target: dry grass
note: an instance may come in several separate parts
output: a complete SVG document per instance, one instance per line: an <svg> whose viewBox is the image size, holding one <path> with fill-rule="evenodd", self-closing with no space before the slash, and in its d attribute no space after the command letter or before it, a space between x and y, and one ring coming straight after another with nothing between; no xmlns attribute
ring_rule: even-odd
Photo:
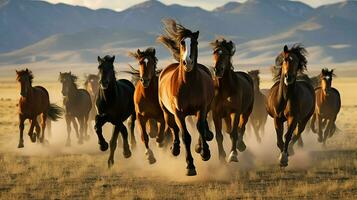
<svg viewBox="0 0 357 200"><path fill-rule="evenodd" d="M312 199L316 198L325 199L357 199L357 193L357 123L356 119L357 105L353 100L357 95L352 89L357 87L357 79L350 79L339 78L335 85L341 92L343 100L343 106L337 124L342 131L329 140L326 149L316 142L316 135L305 133L305 146L303 150L297 150L297 154L291 158L289 167L285 169L279 169L277 162L277 148L275 144L275 134L271 126L267 126L267 131L262 144L257 144L252 136L247 135L248 151L239 154L240 163L236 164L220 165L217 160L215 141L210 143L213 158L204 164L196 154L195 161L199 175L193 178L184 176L184 157L173 158L166 153L158 150L156 146L152 145L158 161L154 166L149 166L143 156L143 150L140 143L132 158L126 160L121 156L122 149L118 148L116 154L116 163L110 170L106 167L108 152L103 153L99 152L94 134L91 141L79 147L73 137L73 148L64 148L65 139L64 124L60 122L54 125L54 135L50 140L50 146L43 146L39 144L32 144L25 133L25 149L17 150L18 134L16 108L17 91L16 85L12 83L0 84L0 163L0 199L141 199L268 199L272 198L297 199ZM59 104L61 97L54 95L59 93L58 83L43 83L50 91L51 99ZM224 144L229 145L229 140L226 136Z"/></svg>

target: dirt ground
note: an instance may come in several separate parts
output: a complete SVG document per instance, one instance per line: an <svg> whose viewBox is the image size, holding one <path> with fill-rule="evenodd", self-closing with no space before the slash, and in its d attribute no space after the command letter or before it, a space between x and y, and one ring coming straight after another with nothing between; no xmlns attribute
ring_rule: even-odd
<svg viewBox="0 0 357 200"><path fill-rule="evenodd" d="M48 138L48 146L31 142L25 131L25 148L17 149L19 136L16 104L19 97L19 90L14 81L1 81L0 86L0 199L107 199L112 198L119 199L263 199L267 198L288 199L336 199L357 199L357 100L357 78L346 78L340 77L334 80L333 86L339 89L341 93L343 105L337 121L337 126L341 130L328 140L326 147L318 143L316 134L303 132L304 148L295 148L296 154L290 158L289 166L283 170L278 164L279 153L276 144L276 138L271 119L267 123L262 143L257 143L253 134L247 130L245 138L247 146L247 151L238 154L239 163L219 164L215 139L209 143L212 154L211 160L204 162L192 149L198 174L196 177L185 177L185 169L184 150L181 144L181 155L177 158L172 156L166 150L158 148L154 142L150 143L157 160L154 165L149 165L145 158L143 145L140 140L139 133L136 129L137 145L131 158L125 160L122 155L122 148L118 147L115 156L115 163L112 169L107 169L107 159L110 152L100 152L95 134L91 133L91 139L82 145L77 145L77 140L72 133L72 147L65 147L66 136L64 120L53 123L52 136ZM52 102L62 106L60 94L60 84L56 82L39 82L35 80L35 85L40 84L48 88ZM226 152L230 146L230 140L226 133L224 140ZM109 140L111 133L111 129L108 125L105 129L105 137ZM193 137L192 148L196 142L197 131L190 129ZM268 87L271 82L263 82L262 87Z"/></svg>

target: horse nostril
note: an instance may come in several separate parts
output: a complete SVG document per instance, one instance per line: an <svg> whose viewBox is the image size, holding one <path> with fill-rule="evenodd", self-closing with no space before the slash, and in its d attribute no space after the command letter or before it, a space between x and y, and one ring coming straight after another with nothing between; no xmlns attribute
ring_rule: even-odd
<svg viewBox="0 0 357 200"><path fill-rule="evenodd" d="M183 63L185 66L187 64L185 60L184 59Z"/></svg>

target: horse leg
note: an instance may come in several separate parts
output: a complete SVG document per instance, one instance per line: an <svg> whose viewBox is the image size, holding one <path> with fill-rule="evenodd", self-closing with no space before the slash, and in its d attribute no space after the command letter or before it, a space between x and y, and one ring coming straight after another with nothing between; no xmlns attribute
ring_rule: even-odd
<svg viewBox="0 0 357 200"><path fill-rule="evenodd" d="M150 138L154 138L158 136L158 133L159 129L157 123L155 119L149 119L148 122L149 131L147 131Z"/></svg>
<svg viewBox="0 0 357 200"><path fill-rule="evenodd" d="M218 147L219 159L221 162L225 162L226 153L225 152L223 145L222 125L222 119L221 117L216 115L214 111L213 114L213 119L215 128L216 136L217 145Z"/></svg>
<svg viewBox="0 0 357 200"><path fill-rule="evenodd" d="M36 119L35 127L35 131L38 139L40 139L41 129L41 128L37 120Z"/></svg>
<svg viewBox="0 0 357 200"><path fill-rule="evenodd" d="M156 139L156 143L157 143L159 147L164 147L165 145L165 135L166 137L165 132L165 122L163 118L159 120L158 135L157 133ZM156 122L155 124L157 124Z"/></svg>
<svg viewBox="0 0 357 200"><path fill-rule="evenodd" d="M323 142L323 136L322 134L323 132L322 128L323 130L322 124L322 120L320 115L316 115L318 126L318 142L321 143Z"/></svg>
<svg viewBox="0 0 357 200"><path fill-rule="evenodd" d="M88 129L89 117L89 113L85 115L84 118L83 127L84 125L84 139L88 141L90 139L90 135L88 133Z"/></svg>
<svg viewBox="0 0 357 200"><path fill-rule="evenodd" d="M282 120L278 118L274 118L275 130L276 130L277 140L277 145L281 152L283 152L284 145L283 138L283 131L284 129L283 122Z"/></svg>
<svg viewBox="0 0 357 200"><path fill-rule="evenodd" d="M46 120L46 124L47 130L46 128L48 136L50 139L52 135L52 123L50 119L48 119Z"/></svg>
<svg viewBox="0 0 357 200"><path fill-rule="evenodd" d="M134 129L135 127L136 113L134 112L131 116L128 124L130 128L130 143L131 149L135 149L136 147L136 142Z"/></svg>
<svg viewBox="0 0 357 200"><path fill-rule="evenodd" d="M241 114L239 118L238 133L237 147L240 152L241 152L245 151L246 147L246 146L243 139L244 139L244 135L246 127L247 121L248 123L249 116L251 112L249 112Z"/></svg>
<svg viewBox="0 0 357 200"><path fill-rule="evenodd" d="M119 122L119 126L122 137L123 143L123 155L125 158L129 158L131 156L131 152L129 147L128 138L128 134L127 129L123 123L121 122Z"/></svg>
<svg viewBox="0 0 357 200"><path fill-rule="evenodd" d="M196 126L200 135L199 138L199 143L197 144L195 149L198 154L199 152L203 161L207 161L209 160L211 156L210 152L209 147L206 141L207 139L211 138L210 136L208 137L206 136L211 134L206 132L209 131L207 128L208 125L206 121L207 114L206 110L202 110L198 112L198 115L197 122Z"/></svg>
<svg viewBox="0 0 357 200"><path fill-rule="evenodd" d="M70 137L71 129L71 116L67 115L65 115L66 124L67 128L67 137L66 146L71 146L71 141Z"/></svg>
<svg viewBox="0 0 357 200"><path fill-rule="evenodd" d="M232 143L231 150L231 152L228 158L228 162L238 162L237 144L238 142L238 127L240 119L240 114L238 113L232 113L231 116L233 119L232 124L232 130L230 134L230 138Z"/></svg>
<svg viewBox="0 0 357 200"><path fill-rule="evenodd" d="M96 115L95 122L95 130L98 137L98 143L100 146L100 150L102 151L106 151L108 148L108 144L105 140L105 139L102 134L102 126L106 123L106 119L105 115Z"/></svg>
<svg viewBox="0 0 357 200"><path fill-rule="evenodd" d="M281 154L280 157L280 166L284 167L288 166L288 155L289 157L288 151L289 145L292 138L293 133L296 128L297 124L296 120L293 118L291 116L289 120L288 118L288 129L285 135L284 150Z"/></svg>
<svg viewBox="0 0 357 200"><path fill-rule="evenodd" d="M25 118L21 115L19 115L19 128L20 136L19 141L18 148L23 148L24 146L23 132L24 128L24 124Z"/></svg>
<svg viewBox="0 0 357 200"><path fill-rule="evenodd" d="M182 139L184 142L186 153L186 161L187 165L186 169L187 169L186 175L189 176L193 176L197 175L193 161L193 159L190 148L191 142L191 137L187 129L185 121L185 117L182 112L177 112L175 116L175 121L178 126L182 136Z"/></svg>
<svg viewBox="0 0 357 200"><path fill-rule="evenodd" d="M259 121L253 121L255 122L252 121L254 132L258 143L261 143L261 139L259 133L259 129L260 129L259 125Z"/></svg>
<svg viewBox="0 0 357 200"><path fill-rule="evenodd" d="M149 147L149 137L146 130L146 123L148 120L147 118L138 114L137 117L137 118L139 122L139 130L140 128L142 142L144 143L146 150L145 154L147 159L149 163L149 164L153 164L157 161L156 160L152 151Z"/></svg>
<svg viewBox="0 0 357 200"><path fill-rule="evenodd" d="M315 128L316 123L315 125L316 121L316 115L318 115L314 113L312 116L310 123L310 130L311 128L312 132L317 133L316 126Z"/></svg>
<svg viewBox="0 0 357 200"><path fill-rule="evenodd" d="M108 168L111 168L114 164L114 153L116 149L117 145L117 141L119 133L119 126L115 125L113 128L112 136L110 142L110 154L108 160Z"/></svg>
<svg viewBox="0 0 357 200"><path fill-rule="evenodd" d="M73 125L74 129L76 133L77 139L81 140L79 139L81 139L80 136L79 132L78 125L76 118L77 117L71 117L71 121Z"/></svg>
<svg viewBox="0 0 357 200"><path fill-rule="evenodd" d="M334 116L331 120L330 118L331 125L329 126L331 126L329 131L328 138L332 137L334 134L336 130L336 124L335 124L337 116Z"/></svg>
<svg viewBox="0 0 357 200"><path fill-rule="evenodd" d="M226 117L223 118L225 122L226 128L226 133L231 133L232 131L232 127L231 123L232 125L231 118L230 116Z"/></svg>
<svg viewBox="0 0 357 200"><path fill-rule="evenodd" d="M80 116L76 119L78 119L79 125L79 135L78 144L83 144L84 134L84 116ZM73 121L75 124L75 119Z"/></svg>
<svg viewBox="0 0 357 200"><path fill-rule="evenodd" d="M302 138L301 135L303 131L304 131L307 124L309 120L307 119L306 119L302 121L297 124L297 127L296 134L294 134L290 143L288 151L289 152L289 156L295 155L293 154L295 153L293 147L296 142L302 142Z"/></svg>
<svg viewBox="0 0 357 200"><path fill-rule="evenodd" d="M40 141L42 144L45 140L45 133L46 125L47 115L46 113L42 113L41 116L41 134Z"/></svg>
<svg viewBox="0 0 357 200"><path fill-rule="evenodd" d="M326 145L326 141L327 139L330 135L333 130L332 130L334 125L334 121L331 119L329 119L329 120L326 127L324 131L323 139L323 143L324 147Z"/></svg>
<svg viewBox="0 0 357 200"><path fill-rule="evenodd" d="M170 147L172 155L174 156L178 156L180 153L180 145L179 132L179 128L175 122L175 120L174 115L173 115L164 107L162 107L163 112L165 121L165 127L166 125L165 132L168 132L168 128L170 128L173 135L173 143L171 147Z"/></svg>
<svg viewBox="0 0 357 200"><path fill-rule="evenodd" d="M28 132L28 134L30 137L32 142L35 143L36 141L36 134L33 133L34 127L37 122L37 120L35 116L34 118L30 120L31 123L30 128Z"/></svg>

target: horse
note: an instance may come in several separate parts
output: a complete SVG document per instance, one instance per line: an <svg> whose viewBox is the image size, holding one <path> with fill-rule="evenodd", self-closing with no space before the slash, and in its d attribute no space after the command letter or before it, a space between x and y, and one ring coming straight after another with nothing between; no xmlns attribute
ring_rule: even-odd
<svg viewBox="0 0 357 200"><path fill-rule="evenodd" d="M341 107L341 101L340 94L338 90L332 87L332 79L336 76L333 69L331 70L324 68L320 74L320 86L315 89L316 99L316 105L315 112L311 120L311 130L316 133L318 133L318 142L325 144L328 137L332 137L337 128L335 123L336 119ZM316 131L315 125L316 119L318 127ZM326 122L327 126L325 128Z"/></svg>
<svg viewBox="0 0 357 200"><path fill-rule="evenodd" d="M264 129L266 122L268 114L265 108L266 96L261 92L260 87L260 77L259 75L260 71L258 70L251 70L253 71L248 71L248 73L251 77L253 81L254 85L254 103L252 112L250 116L249 122L254 131L256 138L259 143L261 142L261 137L260 133L262 134L264 133Z"/></svg>
<svg viewBox="0 0 357 200"><path fill-rule="evenodd" d="M32 142L36 142L36 135L39 140L42 144L45 140L45 132L47 116L51 120L56 121L60 118L63 113L63 109L55 104L51 104L49 98L49 93L44 87L40 86L32 86L32 82L34 77L31 71L26 68L25 70L16 71L17 76L16 79L20 84L20 97L18 105L19 109L19 125L20 137L19 141L18 148L23 148L24 146L23 134L24 128L24 121L28 118L31 124L28 133ZM41 119L41 128L37 120L38 115ZM36 132L35 134L33 133L34 127Z"/></svg>
<svg viewBox="0 0 357 200"><path fill-rule="evenodd" d="M99 76L95 74L89 74L85 76L85 79L84 86L87 91L90 95L92 104L92 107L89 116L89 122L91 122L95 120L95 117L97 113L95 106L95 99L97 98L99 87ZM91 128L90 130L92 130Z"/></svg>
<svg viewBox="0 0 357 200"><path fill-rule="evenodd" d="M306 69L307 61L306 57L307 53L306 49L301 44L294 44L290 49L285 45L282 52L276 58L277 73L274 74L275 84L272 86L268 95L266 107L269 115L274 119L274 123L277 136L277 145L281 152L279 160L280 160L280 166L284 167L288 166L288 158L289 154L293 154L293 145L300 137L305 128L306 124L314 112L315 104L315 92L310 82L302 80L297 80L298 73L303 73ZM284 128L283 123L287 120L287 131L285 135L285 143L283 140L283 134ZM294 135L292 134L297 127L297 129Z"/></svg>
<svg viewBox="0 0 357 200"><path fill-rule="evenodd" d="M209 130L206 118L214 95L214 87L212 78L209 70L204 65L197 63L198 53L198 43L199 31L193 32L175 21L171 19L165 19L163 22L165 29L165 33L156 39L163 44L172 52L173 56L178 62L169 65L160 73L159 80L159 99L160 105L164 113L165 122L171 129L174 134L174 140L171 149L172 155L177 156L180 152L179 139L178 134L180 131L186 150L186 164L187 162L186 173L187 176L195 176L197 173L194 164L190 146L191 144L191 137L186 125L185 120L186 116L196 115L198 119L196 124L199 134L199 141L194 150L201 155L202 160L206 161L210 159L211 155L207 141L213 140L213 133Z"/></svg>
<svg viewBox="0 0 357 200"><path fill-rule="evenodd" d="M115 56L110 56L108 55L102 58L98 56L97 60L99 64L98 68L99 72L99 80L100 86L97 99L96 100L96 106L98 113L95 119L95 129L98 139L99 146L101 151L106 151L108 148L108 144L102 134L102 128L105 123L109 122L114 126L110 143L110 153L108 161L108 167L111 167L114 163L114 154L117 144L118 134L121 133L123 144L123 156L128 159L131 155L131 151L129 147L127 129L123 123L125 121L130 117L131 123L130 129L131 133L131 145L133 149L135 145L134 127L136 117L133 98L135 87L130 81L123 79L116 80L114 66Z"/></svg>
<svg viewBox="0 0 357 200"><path fill-rule="evenodd" d="M65 117L67 129L67 135L66 146L71 146L70 132L71 134L71 123L75 130L78 141L79 144L83 144L83 139L89 139L89 135L87 133L89 115L92 107L92 103L90 95L85 89L78 89L76 81L79 78L70 72L63 72L65 73L60 72L59 76L59 80L62 85L62 89L61 92L63 96L63 104L65 108ZM78 131L78 127L77 120L79 124L79 133Z"/></svg>
<svg viewBox="0 0 357 200"><path fill-rule="evenodd" d="M214 80L216 93L213 100L211 108L216 134L216 140L218 145L219 159L224 163L226 155L223 145L222 124L222 119L225 119L228 133L230 134L232 144L231 147L231 152L228 158L228 162L238 162L238 156L237 149L242 152L247 148L243 140L244 134L249 117L252 112L254 103L254 84L252 78L247 73L241 72L235 72L232 62L232 58L235 53L235 44L231 41L227 42L224 38L210 42L213 48L214 66L214 70L215 76Z"/></svg>
<svg viewBox="0 0 357 200"><path fill-rule="evenodd" d="M149 147L149 137L146 128L146 124L150 119L154 119L154 122L160 122L158 134L156 136L156 142L160 145L158 146L163 146L164 139L165 133L165 121L164 116L159 103L158 94L158 75L160 71L157 70L157 62L158 60L154 48L148 48L144 51L140 51L138 48L136 52L130 52L129 55L137 60L139 65L139 70L130 72L132 75L138 77L139 81L138 80L135 87L134 98L134 102L136 114L136 118L139 123L139 129L141 133L141 139L145 146L146 150L145 154L149 164L154 164L156 161L155 157L152 151Z"/></svg>

